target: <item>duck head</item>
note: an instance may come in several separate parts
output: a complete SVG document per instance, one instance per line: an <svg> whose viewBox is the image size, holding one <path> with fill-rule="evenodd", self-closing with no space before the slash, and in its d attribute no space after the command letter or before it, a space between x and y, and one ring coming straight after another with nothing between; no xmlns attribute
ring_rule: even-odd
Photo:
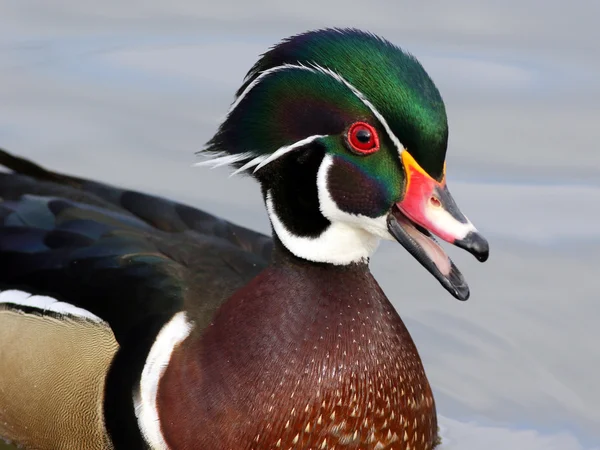
<svg viewBox="0 0 600 450"><path fill-rule="evenodd" d="M434 235L467 251L483 262L488 258L488 243L458 208L447 187L445 159L448 139L448 127L444 103L436 86L416 59L389 42L371 34L351 29L328 29L306 33L287 39L264 54L249 72L220 128L203 151L213 158L200 164L232 165L240 172L249 172L260 182L274 233L284 246L296 256L314 262L344 265L368 260L382 239L396 240L456 298L467 300L469 289L462 275L435 239Z"/></svg>

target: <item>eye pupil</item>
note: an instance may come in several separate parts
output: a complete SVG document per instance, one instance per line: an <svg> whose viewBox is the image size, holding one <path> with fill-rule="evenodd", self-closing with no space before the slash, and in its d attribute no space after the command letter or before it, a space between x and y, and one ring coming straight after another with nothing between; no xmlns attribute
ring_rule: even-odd
<svg viewBox="0 0 600 450"><path fill-rule="evenodd" d="M359 129L356 133L356 137L359 142L364 143L368 143L371 139L371 134L369 130L365 129Z"/></svg>
<svg viewBox="0 0 600 450"><path fill-rule="evenodd" d="M350 126L347 137L347 141L351 150L356 153L366 155L373 153L379 150L379 141L377 131L370 124L363 122L356 122Z"/></svg>

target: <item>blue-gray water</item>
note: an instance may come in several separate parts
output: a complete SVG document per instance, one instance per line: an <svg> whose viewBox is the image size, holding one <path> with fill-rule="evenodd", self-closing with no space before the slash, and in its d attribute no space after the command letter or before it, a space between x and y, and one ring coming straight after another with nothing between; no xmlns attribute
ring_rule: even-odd
<svg viewBox="0 0 600 450"><path fill-rule="evenodd" d="M600 3L593 0L537 2L533 0L426 2L416 1L303 1L293 6L272 0L203 2L188 0L109 1L57 0L0 0L0 145L55 169L172 197L266 232L268 225L257 187L249 178L227 178L228 171L192 167L195 152L211 136L244 75L260 53L281 38L294 33L323 26L358 26L382 35L416 54L437 83L446 102L450 125L449 184L462 209L491 241L491 259L483 266L463 252L449 250L471 285L472 297L465 305L453 300L400 246L385 242L373 260L373 271L407 324L419 348L438 403L446 449L588 450L600 448L600 345L600 223L600 32L597 26Z"/></svg>

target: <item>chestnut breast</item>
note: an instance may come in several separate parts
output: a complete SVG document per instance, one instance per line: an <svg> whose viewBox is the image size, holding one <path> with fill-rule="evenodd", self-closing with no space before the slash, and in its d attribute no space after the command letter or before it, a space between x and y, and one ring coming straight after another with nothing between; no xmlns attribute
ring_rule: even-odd
<svg viewBox="0 0 600 450"><path fill-rule="evenodd" d="M316 266L292 267L284 265L269 268L224 304L206 329L190 336L174 353L159 386L158 403L163 433L171 449L347 449L432 449L436 440L437 424L433 397L415 346L406 328L365 265L334 269Z"/></svg>

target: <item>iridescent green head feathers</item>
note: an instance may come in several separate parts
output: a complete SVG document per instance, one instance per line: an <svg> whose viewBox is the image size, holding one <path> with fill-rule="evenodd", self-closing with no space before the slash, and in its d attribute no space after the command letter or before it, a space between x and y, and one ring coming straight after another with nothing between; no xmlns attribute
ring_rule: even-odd
<svg viewBox="0 0 600 450"><path fill-rule="evenodd" d="M247 75L224 121L203 152L213 158L201 165L234 165L238 172L249 171L260 181L276 234L287 247L309 259L342 261L363 259L372 253L380 238L390 238L384 219L394 204L402 199L407 185L406 169L403 165L401 154L407 150L431 177L442 181L447 140L447 123L444 104L435 85L417 60L389 42L369 33L353 29L324 29L288 38L264 54ZM339 242L354 242L358 240L359 244L345 246L357 254L340 255ZM306 239L330 244L308 251Z"/></svg>
<svg viewBox="0 0 600 450"><path fill-rule="evenodd" d="M445 108L439 92L426 72L415 58L389 42L372 34L353 29L326 29L306 33L286 39L266 53L249 72L226 119L204 151L237 156L227 159L239 167L256 157L270 154L284 146L293 144L310 136L339 134L358 118L372 116L374 109L384 118L393 134L431 176L441 180L447 143L448 132ZM372 109L365 105L365 100L372 104Z"/></svg>
<svg viewBox="0 0 600 450"><path fill-rule="evenodd" d="M487 243L458 209L445 184L445 158L448 135L446 112L439 91L417 60L389 42L371 34L352 29L326 29L291 37L268 51L249 72L225 120L205 149L214 159L207 163L216 165L233 164L240 171L250 171L259 180L275 235L288 250L298 257L317 262L346 264L367 260L381 239L396 239L457 298L466 299L469 291L461 275L430 233L466 249L482 260L487 258Z"/></svg>

